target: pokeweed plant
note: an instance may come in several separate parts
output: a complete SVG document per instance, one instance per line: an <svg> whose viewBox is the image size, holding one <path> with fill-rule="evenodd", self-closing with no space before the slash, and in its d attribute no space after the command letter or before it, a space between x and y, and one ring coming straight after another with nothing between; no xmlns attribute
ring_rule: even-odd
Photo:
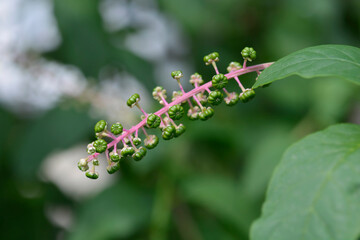
<svg viewBox="0 0 360 240"><path fill-rule="evenodd" d="M159 86L153 89L153 97L164 106L155 113L147 113L140 106L140 96L134 93L127 102L128 107L136 107L142 112L141 121L129 129L124 129L120 123L114 123L108 131L106 121L102 120L96 124L94 130L98 139L88 145L89 156L80 160L78 164L80 170L85 171L87 177L95 179L99 177L94 168L100 164L97 158L100 153L105 153L108 163L107 171L112 174L119 169L121 160L128 156L139 162L146 154L148 149L152 149L157 146L159 139L156 135L149 135L145 128L160 128L162 139L167 140L180 136L186 129L184 125L174 123L186 115L192 120L207 120L215 114L212 106L219 105L224 101L226 105L232 106L239 102L249 102L255 95L255 89L260 86L264 87L278 80L285 79L289 76L296 75L306 78L323 77L337 77L360 85L360 48L341 45L322 45L304 49L291 54L273 63L267 63L251 66L246 65L257 57L253 48L245 48L241 53L244 63L230 62L227 74L221 74L217 68L216 63L219 59L218 53L212 53L204 57L205 64L214 66L215 74L207 84L198 73L191 75L190 82L195 88L186 93L179 80L183 77L182 71L175 71L170 74L179 83L180 91L173 92L172 101L167 101L166 90ZM250 232L250 240L300 240L309 239L326 240L330 239L341 240L357 240L360 235L360 168L360 125L345 123L335 125L306 137L293 145L286 151L272 176L260 218L253 223ZM238 77L249 72L256 72L258 76L252 88L245 89ZM227 92L226 85L230 79L234 79L241 89L241 93ZM141 139L139 131L144 133L145 139ZM187 103L189 107L186 112L184 106ZM88 170L91 162L93 167Z"/></svg>
<svg viewBox="0 0 360 240"><path fill-rule="evenodd" d="M250 47L245 47L242 51L243 63L235 62L231 62L227 68L228 73L224 74L219 72L216 64L219 60L219 54L216 52L210 53L203 58L205 64L213 66L215 74L209 82L205 83L201 75L196 73L190 76L190 83L195 87L186 93L180 81L184 74L179 70L171 72L171 77L179 84L180 91L173 91L171 102L167 100L167 92L162 86L158 86L153 89L152 95L163 107L154 113L147 113L140 105L140 96L137 92L130 96L126 103L128 107L132 108L137 107L141 113L141 121L136 125L126 130L119 122L112 124L109 130L105 120L98 121L94 127L95 135L97 139L87 146L88 157L80 159L78 166L80 170L86 172L85 174L88 178L97 179L99 175L95 168L99 165L98 157L101 153L105 154L107 161L107 171L111 174L120 169L120 162L126 158L131 158L136 161L142 160L145 156L148 150L155 148L159 142L158 135L148 134L146 128L156 128L161 130L161 136L164 140L168 140L179 137L186 131L186 127L182 123L178 124L174 121L180 120L185 114L191 120L195 120L199 119L204 121L210 118L214 115L214 111L213 106L218 105L224 101L227 106L233 106L240 101L246 103L255 97L255 91L251 88L245 88L238 77L247 73L256 72L258 77L261 71L270 66L271 62L247 67L247 63L256 59L256 51ZM226 89L229 79L234 79L240 88L242 93L230 92ZM185 104L188 104L188 111L185 110Z"/></svg>

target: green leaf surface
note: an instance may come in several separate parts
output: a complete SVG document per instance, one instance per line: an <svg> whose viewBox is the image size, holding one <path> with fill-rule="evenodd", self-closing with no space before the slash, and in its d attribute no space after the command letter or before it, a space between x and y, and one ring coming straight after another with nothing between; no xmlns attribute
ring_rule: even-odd
<svg viewBox="0 0 360 240"><path fill-rule="evenodd" d="M251 240L300 240L311 239L322 240L355 240L360 233L360 126L351 124L339 124L313 134L296 143L287 150L275 171L269 186L265 203L262 212L262 216L252 225L251 234Z"/></svg>
<svg viewBox="0 0 360 240"><path fill-rule="evenodd" d="M298 75L304 78L323 77L338 77L355 83L360 84L360 49L355 47L342 45L321 45L318 46L306 48L293 53L277 61L262 72L253 87L254 88L279 80L283 79L292 75Z"/></svg>
<svg viewBox="0 0 360 240"><path fill-rule="evenodd" d="M109 188L92 199L88 201L83 202L75 224L73 230L68 239L72 240L93 239L124 239L142 227L143 227L146 222L149 222L151 206L152 201L148 195L139 189L122 181L116 185Z"/></svg>

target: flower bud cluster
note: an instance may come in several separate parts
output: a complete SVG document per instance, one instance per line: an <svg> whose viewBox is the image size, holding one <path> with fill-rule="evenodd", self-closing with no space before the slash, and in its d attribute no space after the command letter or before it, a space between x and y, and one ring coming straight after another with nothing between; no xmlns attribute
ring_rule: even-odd
<svg viewBox="0 0 360 240"><path fill-rule="evenodd" d="M136 125L128 129L123 128L122 124L118 122L111 125L109 132L108 128L108 124L104 119L97 122L94 129L96 140L88 144L87 149L89 156L78 161L78 168L85 173L88 178L97 179L99 175L95 168L100 164L97 158L101 153L105 153L107 160L107 169L108 173L112 174L119 170L122 160L131 158L136 161L142 160L146 155L148 150L154 149L159 143L159 137L154 134L148 134L147 130L152 129L159 129L161 137L165 140L169 140L180 136L186 131L186 127L181 123L175 123L186 115L191 120L207 120L213 116L215 111L212 107L220 104L224 101L227 106L233 106L240 100L245 103L254 98L256 92L252 89L245 89L239 79L238 76L251 72L257 72L258 74L273 63L268 63L247 67L245 62L255 60L256 56L256 52L253 48L245 47L241 53L244 60L243 66L238 62L231 62L227 68L228 74L223 74L219 72L216 64L219 60L219 54L215 52L208 54L203 59L206 65L212 65L216 73L209 82L205 83L200 74L194 73L190 78L190 83L195 87L187 93L183 88L180 81L184 74L179 70L172 72L171 77L178 82L180 90L173 93L171 102L167 102L167 90L160 86L155 87L152 93L153 98L164 106L155 113L147 113L140 105L141 96L137 93L133 94L127 101L127 105L132 108L136 106L142 113L140 122ZM241 93L229 92L225 89L230 79L234 79L241 89Z"/></svg>

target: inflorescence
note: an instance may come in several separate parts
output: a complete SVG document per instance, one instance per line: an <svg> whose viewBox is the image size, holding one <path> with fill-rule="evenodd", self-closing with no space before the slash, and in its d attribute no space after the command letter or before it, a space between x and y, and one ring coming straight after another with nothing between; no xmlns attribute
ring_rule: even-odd
<svg viewBox="0 0 360 240"><path fill-rule="evenodd" d="M107 171L111 174L120 169L120 162L126 158L131 158L138 162L146 155L147 151L156 147L159 142L158 136L150 134L145 130L150 128L161 129L161 137L165 140L169 140L180 136L186 131L186 127L182 123L178 124L174 122L179 120L186 114L190 120L195 120L199 119L204 121L210 118L214 115L214 111L212 107L220 104L224 101L227 106L233 106L239 101L246 103L255 97L255 91L249 88L245 88L240 81L238 76L251 72L256 72L259 77L260 72L271 65L273 63L266 63L253 66L246 66L247 62L250 62L256 59L256 51L252 48L247 47L242 50L241 54L244 60L243 65L238 62L231 62L227 68L228 74L219 73L216 63L219 59L219 54L216 52L206 55L203 59L206 65L212 65L216 73L209 82L205 83L200 74L194 73L190 78L190 82L194 87L191 91L185 92L179 80L184 76L182 72L178 70L171 73L172 78L177 81L180 91L173 91L171 102L166 101L167 97L166 90L160 86L155 87L152 93L154 99L158 101L163 107L155 113L146 113L139 103L141 98L137 93L133 94L127 101L127 105L131 108L136 107L142 112L141 120L137 125L133 126L129 129L125 129L120 122L112 124L109 132L107 123L104 119L97 122L94 128L97 140L87 145L88 157L80 159L78 166L80 170L86 172L87 177L93 179L97 179L99 175L95 169L99 164L98 157L100 153L105 153L108 162ZM241 90L240 94L233 92L228 92L226 88L229 79L234 79L237 83ZM143 140L140 136L140 130L143 134ZM188 109L184 107L187 102ZM91 169L88 165L92 163Z"/></svg>

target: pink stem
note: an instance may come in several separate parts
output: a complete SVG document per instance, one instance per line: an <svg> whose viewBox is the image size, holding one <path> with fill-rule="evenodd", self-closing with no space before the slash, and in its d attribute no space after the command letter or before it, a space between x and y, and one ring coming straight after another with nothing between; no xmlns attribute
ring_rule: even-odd
<svg viewBox="0 0 360 240"><path fill-rule="evenodd" d="M234 78L237 82L243 93L245 90L245 89L243 85L241 83L237 76L234 76Z"/></svg>
<svg viewBox="0 0 360 240"><path fill-rule="evenodd" d="M215 61L212 61L212 66L213 66L216 73L217 74L219 74L219 72Z"/></svg>
<svg viewBox="0 0 360 240"><path fill-rule="evenodd" d="M208 88L204 89L209 93L212 91Z"/></svg>
<svg viewBox="0 0 360 240"><path fill-rule="evenodd" d="M227 88L223 88L223 90L228 96L229 94L229 92L225 89Z"/></svg>
<svg viewBox="0 0 360 240"><path fill-rule="evenodd" d="M148 135L146 131L143 126L141 128L146 137L148 136Z"/></svg>
<svg viewBox="0 0 360 240"><path fill-rule="evenodd" d="M168 103L162 95L161 93L160 95L159 95L165 106L169 105L168 104Z"/></svg>
<svg viewBox="0 0 360 240"><path fill-rule="evenodd" d="M247 59L245 59L243 63L243 68L244 70L247 66L246 67L247 61Z"/></svg>
<svg viewBox="0 0 360 240"><path fill-rule="evenodd" d="M180 82L180 80L178 80L178 83L181 90L184 95L185 93L185 92Z"/></svg>
<svg viewBox="0 0 360 240"><path fill-rule="evenodd" d="M170 117L167 111L166 113L165 113L167 117L168 117L171 123L176 127L177 125L175 123Z"/></svg>
<svg viewBox="0 0 360 240"><path fill-rule="evenodd" d="M145 115L146 118L148 115L138 103L136 105L141 112Z"/></svg>
<svg viewBox="0 0 360 240"><path fill-rule="evenodd" d="M190 100L191 99L187 99L188 103L190 108L193 108L193 106Z"/></svg>
<svg viewBox="0 0 360 240"><path fill-rule="evenodd" d="M202 110L203 106L202 105L196 96L194 95L192 96L193 98L197 103Z"/></svg>

